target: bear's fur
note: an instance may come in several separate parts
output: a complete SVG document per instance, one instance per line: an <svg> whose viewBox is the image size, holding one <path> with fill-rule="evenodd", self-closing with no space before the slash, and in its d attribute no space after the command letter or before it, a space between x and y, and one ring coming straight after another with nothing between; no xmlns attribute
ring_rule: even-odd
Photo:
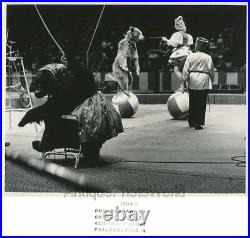
<svg viewBox="0 0 250 238"><path fill-rule="evenodd" d="M57 148L61 148L67 145L70 146L70 143L74 145L78 144L77 123L69 122L72 120L64 120L60 116L70 114L73 110L87 99L96 93L96 86L93 75L83 67L76 61L70 63L67 67L57 64L60 68L56 75L45 69L38 72L35 83L38 85L38 89L35 93L36 96L40 98L47 95L48 97L47 101L42 105L29 110L20 121L18 125L22 127L29 123L44 121L45 125L45 129L41 143L40 151L48 151ZM91 151L100 149L101 145L89 144L89 150ZM68 142L62 140L63 135L67 134L66 138ZM56 64L50 64L54 67ZM88 154L88 148L86 151Z"/></svg>
<svg viewBox="0 0 250 238"><path fill-rule="evenodd" d="M47 102L40 106L34 108L28 111L19 123L19 126L22 127L29 123L42 121L53 120L61 116L62 115L69 114L79 105L85 100L93 95L96 91L96 87L93 75L89 72L83 67L76 63L75 65L69 65L68 68L63 69L62 76L63 79L57 79L58 75L54 76L50 72L45 70L39 72L36 79L38 86L38 92L34 93L38 97L42 97L48 95L48 99Z"/></svg>

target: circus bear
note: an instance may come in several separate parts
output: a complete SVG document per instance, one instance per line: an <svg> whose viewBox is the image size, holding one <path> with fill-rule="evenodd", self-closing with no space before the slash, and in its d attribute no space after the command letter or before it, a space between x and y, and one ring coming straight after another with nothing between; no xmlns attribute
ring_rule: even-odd
<svg viewBox="0 0 250 238"><path fill-rule="evenodd" d="M124 38L118 44L118 48L117 55L114 61L112 66L113 74L117 81L121 89L127 91L131 91L134 78L138 79L140 72L139 58L137 48L137 42L144 39L144 37L142 33L138 28L134 27L131 26L127 32Z"/></svg>
<svg viewBox="0 0 250 238"><path fill-rule="evenodd" d="M34 81L38 87L34 95L39 98L46 96L49 97L44 104L29 110L24 116L19 123L19 127L23 127L28 123L44 121L45 129L41 141L33 141L32 145L34 149L40 152L50 151L56 148L61 148L65 147L74 148L81 143L87 161L92 161L94 164L99 158L100 149L105 141L114 137L123 131L121 119L110 102L106 100L104 95L97 91L93 75L81 65L79 61L68 61L68 65L55 63L46 65L39 70ZM65 120L69 114L77 120Z"/></svg>

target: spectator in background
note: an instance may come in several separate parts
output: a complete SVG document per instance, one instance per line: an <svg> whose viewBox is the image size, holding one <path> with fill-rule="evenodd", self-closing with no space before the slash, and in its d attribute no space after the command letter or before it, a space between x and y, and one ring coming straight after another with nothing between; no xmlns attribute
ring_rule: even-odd
<svg viewBox="0 0 250 238"><path fill-rule="evenodd" d="M220 52L221 51L224 49L224 42L222 36L222 34L219 34L217 41L217 48Z"/></svg>
<svg viewBox="0 0 250 238"><path fill-rule="evenodd" d="M37 62L34 61L32 64L31 69L32 75L36 75L36 74L38 70L38 66Z"/></svg>
<svg viewBox="0 0 250 238"><path fill-rule="evenodd" d="M233 46L233 40L235 32L235 28L231 26L228 23L227 25L224 29L223 35L224 37L224 44L226 48L231 49Z"/></svg>
<svg viewBox="0 0 250 238"><path fill-rule="evenodd" d="M233 64L231 61L226 61L225 64L225 69L227 72L231 72L234 71Z"/></svg>
<svg viewBox="0 0 250 238"><path fill-rule="evenodd" d="M212 58L216 58L218 55L217 48L214 38L211 38L209 42L209 54L210 54Z"/></svg>
<svg viewBox="0 0 250 238"><path fill-rule="evenodd" d="M211 50L215 50L217 48L216 45L214 38L211 38L209 44L209 49Z"/></svg>
<svg viewBox="0 0 250 238"><path fill-rule="evenodd" d="M229 52L225 52L224 55L224 62L225 70L230 72L234 71L234 66L235 68L234 61L234 54L231 53L233 52L227 51Z"/></svg>
<svg viewBox="0 0 250 238"><path fill-rule="evenodd" d="M224 69L225 63L224 56L221 54L216 57L214 57L215 59L215 66L218 71L223 71Z"/></svg>
<svg viewBox="0 0 250 238"><path fill-rule="evenodd" d="M101 44L98 50L99 52L99 58L100 62L98 67L99 69L99 70L107 72L111 70L111 67L112 61L114 57L114 46L112 42L106 40L102 40Z"/></svg>

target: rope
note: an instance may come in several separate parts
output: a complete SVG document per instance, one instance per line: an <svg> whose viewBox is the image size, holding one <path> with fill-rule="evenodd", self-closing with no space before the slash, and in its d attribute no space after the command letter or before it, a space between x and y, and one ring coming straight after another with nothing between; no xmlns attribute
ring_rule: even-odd
<svg viewBox="0 0 250 238"><path fill-rule="evenodd" d="M102 16L105 8L105 5L103 5L102 10L99 16L98 22L97 23L93 34L88 47L86 54L86 64L88 70L88 57L89 59L88 54L90 49L94 38L96 32L100 22Z"/></svg>
<svg viewBox="0 0 250 238"><path fill-rule="evenodd" d="M239 155L231 157L231 161L154 161L136 160L124 160L122 159L113 163L109 164L110 165L118 163L135 163L154 164L232 164L238 167L246 167L246 160L243 159L246 158L246 156L244 155ZM242 159L240 159L241 157Z"/></svg>
<svg viewBox="0 0 250 238"><path fill-rule="evenodd" d="M236 166L241 167L246 167L246 156L244 155L237 155L239 156L235 156L230 159L235 162ZM243 159L238 159L241 158ZM245 157L245 161L244 159Z"/></svg>
<svg viewBox="0 0 250 238"><path fill-rule="evenodd" d="M36 5L34 3L34 6L43 24L50 36L61 52L62 54L61 61L63 62L65 59L65 54L63 50L53 36L47 26L40 13Z"/></svg>

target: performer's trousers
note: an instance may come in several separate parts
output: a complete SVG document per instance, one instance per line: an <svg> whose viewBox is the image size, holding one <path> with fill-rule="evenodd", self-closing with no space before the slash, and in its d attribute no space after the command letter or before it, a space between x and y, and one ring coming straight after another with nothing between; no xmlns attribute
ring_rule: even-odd
<svg viewBox="0 0 250 238"><path fill-rule="evenodd" d="M207 100L208 90L197 90L189 89L189 107L188 122L191 127L203 125L205 125L205 121L206 105Z"/></svg>

